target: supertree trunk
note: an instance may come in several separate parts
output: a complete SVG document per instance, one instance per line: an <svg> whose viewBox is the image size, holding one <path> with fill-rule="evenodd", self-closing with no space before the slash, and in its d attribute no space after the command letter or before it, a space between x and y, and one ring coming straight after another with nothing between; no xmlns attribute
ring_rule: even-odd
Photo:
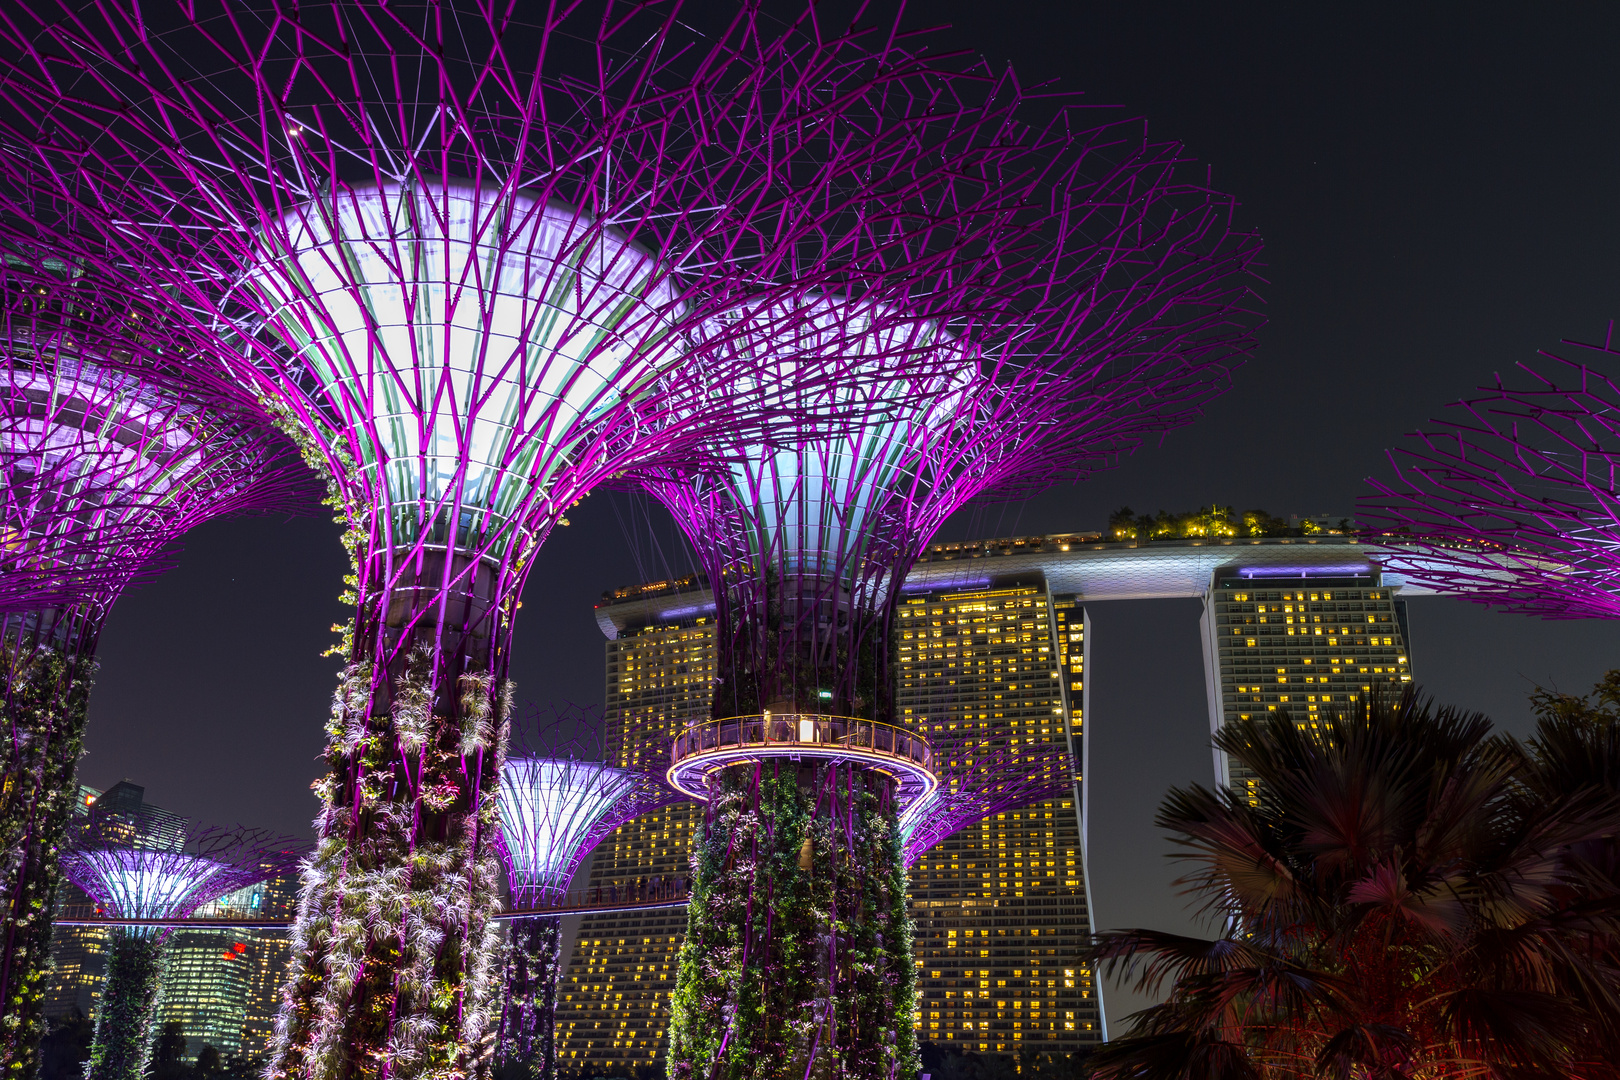
<svg viewBox="0 0 1620 1080"><path fill-rule="evenodd" d="M38 1071L39 1041L46 1027L40 1010L49 964L51 922L61 878L57 852L72 817L77 759L80 755L88 698L95 670L94 649L98 621L72 609L0 616L0 703L6 735L4 781L0 796L0 881L5 906L0 929L0 1076L30 1078Z"/></svg>
<svg viewBox="0 0 1620 1080"><path fill-rule="evenodd" d="M151 1029L156 1009L165 948L164 936L148 930L120 927L114 929L101 1002L98 1011L86 1080L139 1080L144 1075L151 1044Z"/></svg>
<svg viewBox="0 0 1620 1080"><path fill-rule="evenodd" d="M495 1037L489 1014L498 956L499 865L492 843L511 692L505 680L509 618L494 571L485 561L418 550L401 570L382 557L367 564L379 586L359 580L360 609L352 633L351 662L341 679L328 732L328 777L317 786L325 805L293 932L293 954L269 1075L324 1080L364 1077L470 1076L488 1074Z"/></svg>
<svg viewBox="0 0 1620 1080"><path fill-rule="evenodd" d="M813 711L892 722L892 693L884 633L893 620L893 602L868 581L853 586L832 576L805 574L788 577L767 567L765 573L728 584L724 604L717 609L719 653L712 715L717 718L758 713L767 708L789 711ZM723 580L726 571L710 567L711 580Z"/></svg>
<svg viewBox="0 0 1620 1080"><path fill-rule="evenodd" d="M693 860L695 877L671 1023L670 1077L685 1080L732 1080L799 1077L911 1080L919 1067L912 1024L915 996L911 924L906 907L906 883L890 785L882 777L848 766L776 760L732 768L715 784Z"/></svg>
<svg viewBox="0 0 1620 1080"><path fill-rule="evenodd" d="M555 1080L558 1071L555 1050L556 994L560 973L561 919L554 917L531 917L512 922L505 975L506 996L497 1049L497 1061L504 1077L528 1080Z"/></svg>

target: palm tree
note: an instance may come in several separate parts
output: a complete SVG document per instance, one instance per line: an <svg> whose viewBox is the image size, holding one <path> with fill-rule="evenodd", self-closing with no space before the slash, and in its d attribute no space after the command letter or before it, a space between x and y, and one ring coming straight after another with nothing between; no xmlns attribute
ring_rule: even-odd
<svg viewBox="0 0 1620 1080"><path fill-rule="evenodd" d="M1620 670L1610 670L1587 697L1538 690L1530 699L1539 719L1536 735L1524 746L1525 763L1519 784L1526 813L1567 793L1584 792L1612 798L1620 796ZM1595 984L1582 981L1591 964L1563 964L1558 956L1548 957L1562 977L1591 1008L1594 1022L1573 1049L1573 1057L1589 1072L1597 1061L1620 1063L1620 940L1594 936L1593 947L1602 951L1596 968L1606 976ZM1575 885L1559 897L1561 916L1574 925L1594 911L1605 911L1612 897L1620 893L1620 837L1612 834L1573 843L1564 855L1569 864L1565 876ZM1608 1075L1620 1075L1620 1066L1611 1066Z"/></svg>
<svg viewBox="0 0 1620 1080"><path fill-rule="evenodd" d="M1092 1056L1094 1077L1154 1080L1321 1077L1342 1080L1567 1077L1595 1080L1617 1074L1582 1051L1609 1038L1620 911L1613 887L1572 854L1620 828L1620 808L1612 793L1588 785L1530 793L1533 751L1491 735L1485 717L1437 707L1410 691L1399 699L1367 701L1345 715L1302 718L1281 713L1228 725L1214 741L1260 778L1260 799L1197 787L1172 790L1157 816L1192 869L1180 882L1227 931L1208 941L1144 929L1099 934L1089 958L1108 970L1132 974L1147 993L1172 983L1165 1002L1136 1014L1134 1032Z"/></svg>

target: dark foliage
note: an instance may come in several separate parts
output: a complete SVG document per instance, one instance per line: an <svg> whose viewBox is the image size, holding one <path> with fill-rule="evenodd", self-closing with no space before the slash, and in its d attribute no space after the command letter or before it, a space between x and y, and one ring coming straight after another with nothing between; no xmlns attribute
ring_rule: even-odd
<svg viewBox="0 0 1620 1080"><path fill-rule="evenodd" d="M1109 515L1106 537L1111 540L1151 541L1210 536L1253 537L1294 537L1323 532L1325 527L1310 519L1293 522L1259 509L1239 511L1234 507L1212 504L1195 510L1173 514L1160 509L1156 514L1139 514L1128 506L1121 507ZM1354 528L1348 520L1341 520L1334 528L1340 532L1350 532Z"/></svg>
<svg viewBox="0 0 1620 1080"><path fill-rule="evenodd" d="M1620 818L1614 787L1614 723L1584 716L1572 699L1544 699L1542 729L1528 746L1490 735L1486 719L1431 705L1409 692L1398 701L1372 701L1350 715L1304 721L1282 714L1226 726L1215 743L1259 776L1259 799L1197 787L1172 790L1158 817L1193 870L1181 881L1229 931L1211 941L1140 929L1099 935L1088 959L1135 975L1144 991L1172 984L1166 1002L1138 1014L1132 1035L1103 1047L1091 1060L1096 1076L1110 1078L1444 1078L1613 1077L1620 931L1620 902L1609 857ZM1617 679L1595 709L1614 708Z"/></svg>
<svg viewBox="0 0 1620 1080"><path fill-rule="evenodd" d="M1032 1077L1048 1080L1078 1080L1085 1075L1085 1064L1090 1051L1082 1050L1067 1054L1043 1053L1025 1050L1016 1057L1004 1054L976 1053L925 1041L920 1047L922 1071L933 1080L1027 1080Z"/></svg>
<svg viewBox="0 0 1620 1080"><path fill-rule="evenodd" d="M83 1080L84 1064L88 1061L94 1032L94 1024L76 1006L67 1017L57 1019L40 1045L39 1080Z"/></svg>
<svg viewBox="0 0 1620 1080"><path fill-rule="evenodd" d="M214 1047L204 1044L194 1059L186 1059L187 1042L182 1023L172 1021L165 1024L153 1043L150 1067L147 1077L151 1080L260 1080L264 1069L263 1057L250 1058L239 1055L223 1055Z"/></svg>

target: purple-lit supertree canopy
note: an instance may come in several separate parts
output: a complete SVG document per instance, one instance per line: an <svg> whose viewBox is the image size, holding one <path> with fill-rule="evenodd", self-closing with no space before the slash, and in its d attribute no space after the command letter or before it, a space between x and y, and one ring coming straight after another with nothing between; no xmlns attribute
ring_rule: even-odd
<svg viewBox="0 0 1620 1080"><path fill-rule="evenodd" d="M303 853L296 841L254 830L201 828L120 813L92 811L90 818L60 857L63 873L95 901L102 914L138 923L114 926L87 1073L88 1080L137 1080L146 1073L168 929L162 923L187 918L199 907L226 894L292 870Z"/></svg>
<svg viewBox="0 0 1620 1080"><path fill-rule="evenodd" d="M0 712L6 728L4 792L0 794L0 1001L0 1055L8 1075L32 1073L38 1044L51 919L59 877L56 854L70 815L97 638L110 608L129 583L160 569L162 552L193 525L233 511L294 509L314 491L292 445L178 333L152 310L87 275L83 266L13 245L0 268L0 598Z"/></svg>
<svg viewBox="0 0 1620 1080"><path fill-rule="evenodd" d="M797 25L774 24L746 3L706 36L688 29L676 6L531 4L483 0L317 5L63 3L50 14L0 27L6 181L94 237L101 266L173 298L172 318L187 319L325 470L353 560L357 610L332 720L318 850L293 933L294 963L270 1072L335 1078L475 1072L487 1045L490 1000L471 974L492 944L493 846L511 621L526 568L554 523L596 485L642 467L674 468L695 457L716 428L761 439L767 422L807 421L804 402L834 409L813 387L888 380L935 362L932 350L900 349L888 357L823 348L786 388L751 381L760 359L731 338L759 332L762 312L797 322L795 297L844 294L917 325L953 314L980 282L979 303L999 302L996 273L1025 238L1007 168L1050 137L1009 123L1007 83L954 60L919 57L893 24L830 32L808 8Z"/></svg>
<svg viewBox="0 0 1620 1080"><path fill-rule="evenodd" d="M535 910L537 914L511 919L503 980L504 990L496 1048L496 1064L523 1068L525 1075L543 1080L556 1077L555 1032L556 990L561 973L560 916L544 914L545 907L563 897L583 861L607 835L628 821L678 800L681 796L666 784L661 775L610 766L601 761L600 717L583 709L553 710L533 736L520 733L528 725L518 725L507 756L499 793L500 849L506 867L512 905L516 911Z"/></svg>
<svg viewBox="0 0 1620 1080"><path fill-rule="evenodd" d="M774 1075L910 1075L913 963L897 813L932 790L940 759L963 760L978 731L948 733L922 716L919 730L902 731L892 711L889 668L899 584L944 521L973 497L1014 497L1107 464L1145 436L1189 421L1253 341L1249 270L1260 245L1231 229L1232 200L1187 179L1179 146L1151 143L1139 121L1076 130L1064 146L1008 183L1048 241L1003 262L993 301L950 318L903 318L903 309L829 293L800 295L797 316L751 304L729 312L724 348L755 356L766 376L790 382L795 365L834 350L858 367L899 351L933 353L937 361L861 395L835 388L849 421L785 448L746 444L746 435L712 445L722 464L697 472L638 473L636 479L675 515L716 591L718 660L713 717L677 738L671 781L708 802L671 1023L671 1074Z"/></svg>
<svg viewBox="0 0 1620 1080"><path fill-rule="evenodd" d="M1551 618L1620 618L1620 391L1612 326L1603 345L1568 342L1565 355L1547 353L1447 409L1443 415L1390 452L1392 475L1370 479L1378 494L1360 500L1361 517L1388 536L1385 565L1445 592L1506 609Z"/></svg>

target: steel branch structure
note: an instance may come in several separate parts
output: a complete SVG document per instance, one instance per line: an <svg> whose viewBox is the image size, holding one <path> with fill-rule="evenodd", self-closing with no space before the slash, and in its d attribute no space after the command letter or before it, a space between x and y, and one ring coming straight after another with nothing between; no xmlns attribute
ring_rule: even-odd
<svg viewBox="0 0 1620 1080"><path fill-rule="evenodd" d="M993 288L976 281L949 318L831 292L798 296L796 313L753 304L729 312L724 350L753 355L766 379L791 382L798 366L831 351L876 367L897 351L936 358L863 394L837 387L832 396L849 420L839 431L807 431L792 448L748 444L745 435L710 443L719 464L707 470L643 475L639 483L671 511L691 542L717 594L717 680L712 723L770 730L784 714L802 725L882 728L892 723L890 639L899 584L945 520L975 497L1016 497L1109 464L1148 435L1186 423L1226 384L1232 365L1252 344L1255 319L1250 288L1259 241L1232 229L1233 200L1190 179L1180 146L1151 142L1141 121L1072 130L1049 154L1030 154L1004 180L1033 243L1000 262ZM896 811L905 811L895 772L855 758L816 767L806 739L764 739L708 769L709 809L680 975L670 1068L702 1076L721 1057L734 1070L760 1059L798 1075L819 1053L839 1075L880 1076L909 1069L911 959ZM825 888L833 893L814 904L816 927L758 916L760 897ZM826 827L835 841L830 861L769 859L760 845L779 842L791 820L810 846ZM811 938L830 942L814 962L826 977L778 976ZM872 927L883 941L882 976L862 989L863 969L844 956L872 956ZM734 873L728 854L743 844L752 853L748 874ZM947 740L933 746L934 759L969 756ZM862 874L844 875L846 862L877 858ZM687 776L693 763L678 755L671 776ZM756 985L764 1001L744 1000Z"/></svg>
<svg viewBox="0 0 1620 1080"><path fill-rule="evenodd" d="M303 853L297 841L254 830L186 827L154 829L148 820L123 814L92 812L91 818L61 857L63 873L108 913L127 919L184 919L199 907L228 893L293 869ZM118 926L114 930L87 1076L93 1080L138 1080L145 1072L149 1055L152 1017L156 1008L167 932L154 927Z"/></svg>
<svg viewBox="0 0 1620 1080"><path fill-rule="evenodd" d="M609 833L628 821L681 799L660 777L568 756L524 756L509 756L500 791L501 845L514 909L539 908L565 894L582 862Z"/></svg>
<svg viewBox="0 0 1620 1080"><path fill-rule="evenodd" d="M1072 792L1075 782L1075 763L1065 748L1055 744L1015 746L1004 740L982 740L975 744L964 740L949 747L950 757L937 757L939 787L899 817L906 869L913 867L928 850L959 831L990 816L1034 805Z"/></svg>
<svg viewBox="0 0 1620 1080"><path fill-rule="evenodd" d="M809 431L792 447L750 443L746 434L709 442L709 450L725 465L700 472L637 473L638 482L674 514L718 591L724 589L715 716L750 714L775 701L883 720L888 710L886 636L899 583L946 519L977 497L1015 498L1110 464L1148 436L1186 423L1227 383L1233 363L1253 344L1252 265L1260 252L1257 238L1232 231L1233 199L1186 181L1181 147L1151 142L1140 120L1069 134L1060 153L1025 156L1003 179L1027 235L1041 237L1000 262L995 281L974 280L946 308L964 313L948 319L839 295L812 293L794 299L794 310L748 303L724 315L728 335L718 348L754 358L760 383L790 383L834 352L858 370L884 368L896 354L934 359L865 389L808 387L847 418L836 432Z"/></svg>
<svg viewBox="0 0 1620 1080"><path fill-rule="evenodd" d="M751 350L726 346L772 311L794 323L803 296L847 295L881 313L875 328L920 326L1004 301L998 272L1029 240L1006 170L1051 136L1012 124L1010 85L966 64L917 56L894 24L827 33L809 7L796 25L773 24L748 3L704 35L688 30L675 6L452 2L155 6L111 1L88 7L66 2L0 30L7 199L32 206L38 227L172 304L324 468L348 526L358 609L334 713L316 874L300 905L293 974L271 1075L408 1076L483 1068L490 1004L472 973L485 963L497 861L492 850L511 622L526 566L561 514L598 484L642 467L675 468L700 456L716 428L789 442L809 403L827 421L826 389L925 369L935 358L903 332L853 365L828 348L787 387L761 386Z"/></svg>
<svg viewBox="0 0 1620 1080"><path fill-rule="evenodd" d="M1449 408L1445 415L1389 453L1394 476L1369 479L1378 494L1361 499L1360 515L1391 538L1383 557L1387 566L1442 591L1508 610L1554 618L1620 618L1620 385L1615 379L1617 348L1611 331L1601 346L1568 341L1565 355L1549 353Z"/></svg>
<svg viewBox="0 0 1620 1080"><path fill-rule="evenodd" d="M556 1076L555 1023L557 985L562 971L560 917L543 913L544 904L562 897L586 856L614 829L638 816L677 801L681 797L657 775L609 766L601 762L601 715L569 706L552 710L535 736L514 735L502 778L499 801L501 820L500 850L506 865L513 909L542 908L541 912L511 921L503 979L504 991L496 1050L498 1064L521 1067L537 1080L552 1080Z"/></svg>
<svg viewBox="0 0 1620 1080"><path fill-rule="evenodd" d="M0 1061L24 1070L37 1052L50 923L58 880L56 853L70 814L98 633L113 603L131 582L157 573L175 539L200 522L229 513L313 506L315 486L292 446L159 311L100 280L84 266L12 239L0 270L0 595L0 713L5 723L5 790L0 798L0 880L5 916L0 921L0 993L7 1004L0 1028Z"/></svg>

